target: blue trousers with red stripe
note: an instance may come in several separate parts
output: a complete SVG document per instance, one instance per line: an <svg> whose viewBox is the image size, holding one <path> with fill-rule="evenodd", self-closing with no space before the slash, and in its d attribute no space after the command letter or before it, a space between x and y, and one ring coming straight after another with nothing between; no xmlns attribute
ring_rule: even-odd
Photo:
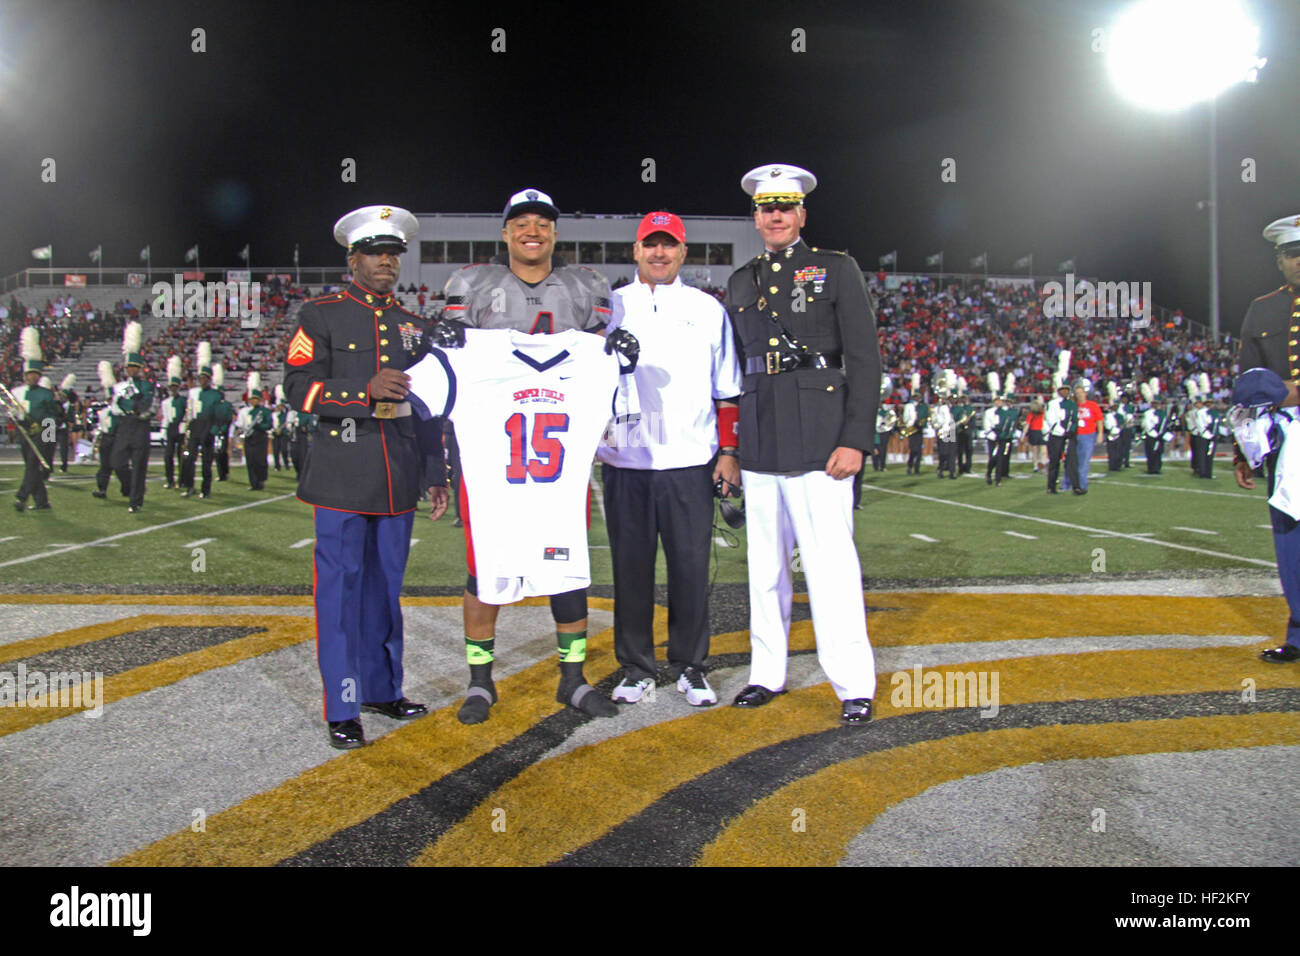
<svg viewBox="0 0 1300 956"><path fill-rule="evenodd" d="M326 721L341 721L359 717L361 703L393 701L402 697L403 620L400 604L400 592L409 550L414 511L392 516L360 514L315 507L315 576L314 595L317 631L317 652L324 690Z"/></svg>
<svg viewBox="0 0 1300 956"><path fill-rule="evenodd" d="M1269 511L1273 531L1275 550L1281 586L1289 607L1289 617L1287 625L1285 643L1300 648L1300 525L1292 518L1270 505Z"/></svg>

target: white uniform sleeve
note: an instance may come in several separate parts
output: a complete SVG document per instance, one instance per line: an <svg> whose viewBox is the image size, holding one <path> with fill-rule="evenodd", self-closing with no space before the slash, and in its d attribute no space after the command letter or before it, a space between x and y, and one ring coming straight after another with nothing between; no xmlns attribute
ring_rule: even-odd
<svg viewBox="0 0 1300 956"><path fill-rule="evenodd" d="M741 377L732 326L726 310L718 302L718 311L721 317L721 324L719 341L715 341L713 348L713 390L712 395L715 400L737 398L741 391Z"/></svg>
<svg viewBox="0 0 1300 956"><path fill-rule="evenodd" d="M408 399L412 399L412 408L424 419L440 416L447 418L456 402L456 378L446 354L442 349L434 348L412 367L406 370L410 378Z"/></svg>

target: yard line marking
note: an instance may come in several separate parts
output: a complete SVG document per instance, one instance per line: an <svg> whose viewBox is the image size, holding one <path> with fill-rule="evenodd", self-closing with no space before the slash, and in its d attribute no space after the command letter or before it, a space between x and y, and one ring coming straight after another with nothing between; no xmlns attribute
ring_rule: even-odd
<svg viewBox="0 0 1300 956"><path fill-rule="evenodd" d="M1219 532L1183 526L1173 526L1173 530L1181 530L1197 534L1217 536Z"/></svg>
<svg viewBox="0 0 1300 956"><path fill-rule="evenodd" d="M313 538L306 539L302 539L289 546L292 549L296 549L301 548L309 544L313 544L315 539Z"/></svg>
<svg viewBox="0 0 1300 956"><path fill-rule="evenodd" d="M728 548L732 546L723 538L719 536L714 536L714 543L721 547Z"/></svg>
<svg viewBox="0 0 1300 956"><path fill-rule="evenodd" d="M1030 535L1008 530L1005 530L1003 533L1010 536L1028 540L1038 540L1037 536Z"/></svg>
<svg viewBox="0 0 1300 956"><path fill-rule="evenodd" d="M1138 487L1150 490L1154 489L1188 493L1245 498L1255 497L1251 492L1228 492L1203 489L1170 487L1161 485L1155 486L1132 482L1111 479L1107 484L1121 486ZM1138 477L1158 477L1158 475L1151 475L1139 474Z"/></svg>
<svg viewBox="0 0 1300 956"><path fill-rule="evenodd" d="M592 496L596 502L602 519L606 519L606 510L601 487L596 483L594 471L589 481L589 487L593 493Z"/></svg>
<svg viewBox="0 0 1300 956"><path fill-rule="evenodd" d="M196 521L206 520L214 517L268 504L282 499L295 497L291 494L285 494L241 505L209 512L190 517L121 533L81 544L72 545L58 550L48 551L0 562L0 568L43 559L87 547L102 546L114 541Z"/></svg>
<svg viewBox="0 0 1300 956"><path fill-rule="evenodd" d="M909 537L929 543L940 543L938 539L935 539L925 535L917 533L912 533Z"/></svg>
<svg viewBox="0 0 1300 956"><path fill-rule="evenodd" d="M13 540L17 540L20 536L15 535L13 536L8 536L0 538L0 543L7 542Z"/></svg>
<svg viewBox="0 0 1300 956"><path fill-rule="evenodd" d="M877 492L902 496L939 504L964 508L981 512L1085 532L1100 532L1109 537L1131 540L1216 557L1243 562L1269 568L1277 569L1274 562L1164 541L1135 534L1113 531L1056 520L1025 515L947 499L886 488L864 482L862 488Z"/></svg>
<svg viewBox="0 0 1300 956"><path fill-rule="evenodd" d="M208 538L199 539L183 545L181 547L188 549L200 546L218 539L209 536Z"/></svg>
<svg viewBox="0 0 1300 956"><path fill-rule="evenodd" d="M411 538L410 540L410 544L413 545L418 544L420 540L419 538Z"/></svg>
<svg viewBox="0 0 1300 956"><path fill-rule="evenodd" d="M1260 524L1255 527L1262 529L1272 530L1272 524ZM8 540L6 539L0 539L1 540Z"/></svg>

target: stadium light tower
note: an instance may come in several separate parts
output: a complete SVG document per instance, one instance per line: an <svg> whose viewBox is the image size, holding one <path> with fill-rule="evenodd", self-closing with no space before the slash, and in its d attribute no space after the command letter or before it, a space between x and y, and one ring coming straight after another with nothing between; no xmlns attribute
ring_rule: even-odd
<svg viewBox="0 0 1300 956"><path fill-rule="evenodd" d="M1258 56L1259 29L1240 0L1140 0L1121 13L1107 36L1107 65L1113 84L1126 99L1143 108L1160 111L1174 111L1208 100L1210 120L1209 137L1210 171L1209 215L1210 219L1210 323L1213 340L1218 343L1220 331L1219 297L1216 97L1238 82L1254 82L1266 61Z"/></svg>

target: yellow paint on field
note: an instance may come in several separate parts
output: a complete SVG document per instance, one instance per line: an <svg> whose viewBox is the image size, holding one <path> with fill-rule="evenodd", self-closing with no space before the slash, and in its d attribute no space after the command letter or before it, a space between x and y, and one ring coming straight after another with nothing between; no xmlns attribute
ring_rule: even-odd
<svg viewBox="0 0 1300 956"><path fill-rule="evenodd" d="M419 856L422 863L511 863L552 860L598 837L676 785L768 743L838 726L838 704L825 684L787 694L770 706L749 713L723 706L626 734L535 765L494 793L484 793L480 807ZM487 723L465 728L454 719L459 702L395 730L363 749L341 755L209 818L205 834L183 830L118 860L125 865L269 865L294 855L366 819L518 736L561 707L554 700L556 667L549 657L498 683L501 700ZM899 609L868 615L872 639L880 646L1138 633L1248 634L1274 632L1287 613L1284 600L1264 598L1189 598L907 593L867 594L868 603ZM1028 658L971 666L999 669L1001 703L1240 689L1242 678L1253 677L1258 687L1295 686L1300 670L1263 664L1245 647L1120 652ZM315 636L312 617L254 615L150 615L71 631L0 648L0 656L25 647L20 656L88 640L146 626L263 626L267 632L116 676L109 701ZM77 603L187 605L310 605L311 597L161 595L10 595L0 602L38 604ZM616 670L610 629L589 642L587 674L593 683ZM713 637L713 654L749 651L747 630ZM803 620L791 626L791 649L814 647L812 623ZM460 596L405 598L407 606L458 606ZM888 675L882 675L876 713L882 718L898 712L888 703ZM666 640L666 610L655 608L656 645ZM506 809L506 833L493 832L491 812ZM592 597L592 608L610 610L612 600Z"/></svg>
<svg viewBox="0 0 1300 956"><path fill-rule="evenodd" d="M825 684L790 692L755 712L723 707L656 724L557 756L534 765L484 799L473 812L420 854L415 863L423 865L539 865L552 862L595 840L681 784L765 746L839 726L838 703ZM1300 669L1283 669L1260 662L1240 647L1185 650L1118 651L1012 659L973 665L999 674L1000 706L1037 701L1063 701L1224 690L1239 693L1243 677L1254 678L1257 689L1300 686ZM891 674L881 675L875 708L879 719L922 707L895 708L890 702ZM976 750L989 748L987 733L967 735ZM505 811L506 831L493 830L497 809ZM970 670L970 666L927 669L941 672ZM868 728L843 728L844 733L871 733ZM834 800L856 800L852 793L840 793Z"/></svg>
<svg viewBox="0 0 1300 956"><path fill-rule="evenodd" d="M205 832L180 831L115 861L113 865L148 866L230 866L273 865L365 820L518 736L562 707L554 700L559 673L554 658L549 657L496 683L499 699L486 723L464 727L455 718L460 701L401 727L358 750L345 752L275 788L208 817ZM612 629L606 629L589 640L585 673L593 684L618 668L612 652ZM303 744L326 748L323 724L320 738Z"/></svg>
<svg viewBox="0 0 1300 956"><path fill-rule="evenodd" d="M224 615L217 618L200 615L138 615L121 620L94 625L0 647L0 662L22 658L46 651L68 647L155 627L258 627L259 631L242 637L138 667L104 678L103 702L107 705L141 693L171 684L205 671L227 666L314 638L314 623L306 618L278 615ZM50 701L42 697L24 707L0 707L0 737L80 712L48 705Z"/></svg>
<svg viewBox="0 0 1300 956"><path fill-rule="evenodd" d="M1084 636L1110 636L1144 634L1237 635L1282 634L1290 611L1282 597L1181 597L1136 595L1116 596L1041 594L895 592L866 596L868 604L898 609L868 614L869 636L876 646Z"/></svg>
<svg viewBox="0 0 1300 956"><path fill-rule="evenodd" d="M701 854L698 866L834 866L844 857L849 842L886 810L937 785L964 777L1033 763L1067 759L1115 757L1154 753L1216 750L1295 743L1300 735L1300 713L1262 713L1254 714L996 730L922 742L853 759L802 778L768 796L733 821ZM795 810L802 810L803 830L795 831Z"/></svg>

